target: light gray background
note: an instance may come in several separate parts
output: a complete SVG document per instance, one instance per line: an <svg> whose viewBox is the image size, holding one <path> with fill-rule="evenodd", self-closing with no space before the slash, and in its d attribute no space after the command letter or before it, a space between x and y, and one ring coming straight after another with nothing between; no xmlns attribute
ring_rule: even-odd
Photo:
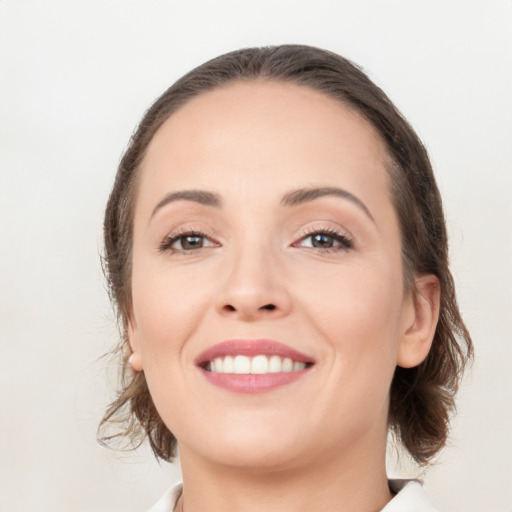
<svg viewBox="0 0 512 512"><path fill-rule="evenodd" d="M99 265L102 214L117 163L135 125L152 100L184 72L218 54L244 46L293 42L323 46L357 61L384 88L423 138L432 156L444 198L451 237L452 259L461 306L476 343L476 363L462 390L451 446L443 452L438 464L426 474L426 486L433 501L442 511L512 511L512 380L512 297L512 169L512 74L512 1L508 0L260 1L0 0L0 474L0 511L145 511L179 476L177 468L156 464L145 449L136 455L116 455L96 445L95 428L115 384L115 372L107 376L105 360L98 359L118 340ZM413 469L405 463L402 472L414 476Z"/></svg>

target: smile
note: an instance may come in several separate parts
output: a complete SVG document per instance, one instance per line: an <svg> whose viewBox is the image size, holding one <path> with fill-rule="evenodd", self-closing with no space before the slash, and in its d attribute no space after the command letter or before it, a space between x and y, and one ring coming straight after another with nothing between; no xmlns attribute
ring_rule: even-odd
<svg viewBox="0 0 512 512"><path fill-rule="evenodd" d="M229 355L224 357L218 357L206 364L205 370L215 373L248 374L262 374L300 371L306 368L307 363L292 360L290 357L283 358L277 355L258 355L252 358L244 355L229 356Z"/></svg>
<svg viewBox="0 0 512 512"><path fill-rule="evenodd" d="M198 357L195 362L209 382L214 385L232 391L242 393L255 393L268 391L293 382L305 375L315 362L313 358L288 346L272 340L229 340L209 348Z"/></svg>

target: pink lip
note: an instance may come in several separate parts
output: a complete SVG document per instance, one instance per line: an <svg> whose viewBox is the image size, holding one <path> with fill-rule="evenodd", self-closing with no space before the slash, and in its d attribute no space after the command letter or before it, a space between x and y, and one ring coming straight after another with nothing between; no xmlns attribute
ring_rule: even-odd
<svg viewBox="0 0 512 512"><path fill-rule="evenodd" d="M299 379L308 373L314 359L309 356L278 342L270 340L230 340L218 344L206 350L197 357L195 362L207 380L215 386L239 393L259 393L272 390L291 383ZM284 358L290 358L296 362L311 363L303 370L299 371L263 374L236 374L216 373L208 371L204 368L206 363L218 357L223 357L229 355L244 355L250 357L258 355L277 355Z"/></svg>

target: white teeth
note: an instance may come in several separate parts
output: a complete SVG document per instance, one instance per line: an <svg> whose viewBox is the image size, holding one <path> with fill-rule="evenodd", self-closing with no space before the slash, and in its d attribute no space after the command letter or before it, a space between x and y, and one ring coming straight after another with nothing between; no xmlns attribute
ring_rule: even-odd
<svg viewBox="0 0 512 512"><path fill-rule="evenodd" d="M282 361L280 357L276 355L274 355L270 357L269 362L269 372L272 373L278 373L282 371Z"/></svg>
<svg viewBox="0 0 512 512"><path fill-rule="evenodd" d="M216 373L249 374L261 374L300 371L306 369L306 363L294 361L290 358L285 358L275 355L270 356L262 355L258 355L252 358L242 355L218 357L211 361L209 368L211 372Z"/></svg>
<svg viewBox="0 0 512 512"><path fill-rule="evenodd" d="M251 363L251 359L249 357L241 355L237 355L234 359L234 364L233 373L238 374L250 374Z"/></svg>
<svg viewBox="0 0 512 512"><path fill-rule="evenodd" d="M285 372L289 372L293 371L293 363L292 359L288 358L285 358L283 361L282 366L282 371Z"/></svg>
<svg viewBox="0 0 512 512"><path fill-rule="evenodd" d="M223 359L219 357L214 360L214 363L215 371L219 373L223 373Z"/></svg>
<svg viewBox="0 0 512 512"><path fill-rule="evenodd" d="M251 373L254 374L263 374L268 373L269 364L268 359L265 355L259 355L253 358L252 357L251 366Z"/></svg>
<svg viewBox="0 0 512 512"><path fill-rule="evenodd" d="M232 356L227 356L223 358L223 372L226 373L234 373L234 360Z"/></svg>

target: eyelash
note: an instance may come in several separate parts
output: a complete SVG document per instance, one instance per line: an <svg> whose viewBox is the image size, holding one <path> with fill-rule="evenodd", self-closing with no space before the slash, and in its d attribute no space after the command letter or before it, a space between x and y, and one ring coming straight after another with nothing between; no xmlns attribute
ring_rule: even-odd
<svg viewBox="0 0 512 512"><path fill-rule="evenodd" d="M327 253L351 250L354 246L352 240L345 234L333 228L324 228L322 229L313 229L303 233L298 241L292 244L293 247L300 247L299 243L308 238L318 235L326 235L333 238L335 242L339 242L341 246L325 248L315 247L309 247L323 253ZM158 248L160 252L183 253L192 253L205 247L200 247L196 249L173 249L172 245L181 239L188 237L197 237L210 240L214 245L218 244L211 236L201 231L195 230L187 230L167 236L162 242Z"/></svg>
<svg viewBox="0 0 512 512"><path fill-rule="evenodd" d="M173 249L172 245L176 242L187 237L197 237L207 239L213 242L214 246L217 244L210 235L198 230L185 230L180 232L172 234L166 237L162 242L158 248L160 252L183 253L192 253L203 247L195 249Z"/></svg>
<svg viewBox="0 0 512 512"><path fill-rule="evenodd" d="M303 241L316 235L326 235L333 238L335 242L339 242L340 246L336 247L322 248L316 247L308 247L308 249L312 248L323 253L328 253L352 250L354 246L352 239L350 237L334 228L328 227L326 228L316 228L309 230L302 234L298 242L294 242L291 246L297 247Z"/></svg>

